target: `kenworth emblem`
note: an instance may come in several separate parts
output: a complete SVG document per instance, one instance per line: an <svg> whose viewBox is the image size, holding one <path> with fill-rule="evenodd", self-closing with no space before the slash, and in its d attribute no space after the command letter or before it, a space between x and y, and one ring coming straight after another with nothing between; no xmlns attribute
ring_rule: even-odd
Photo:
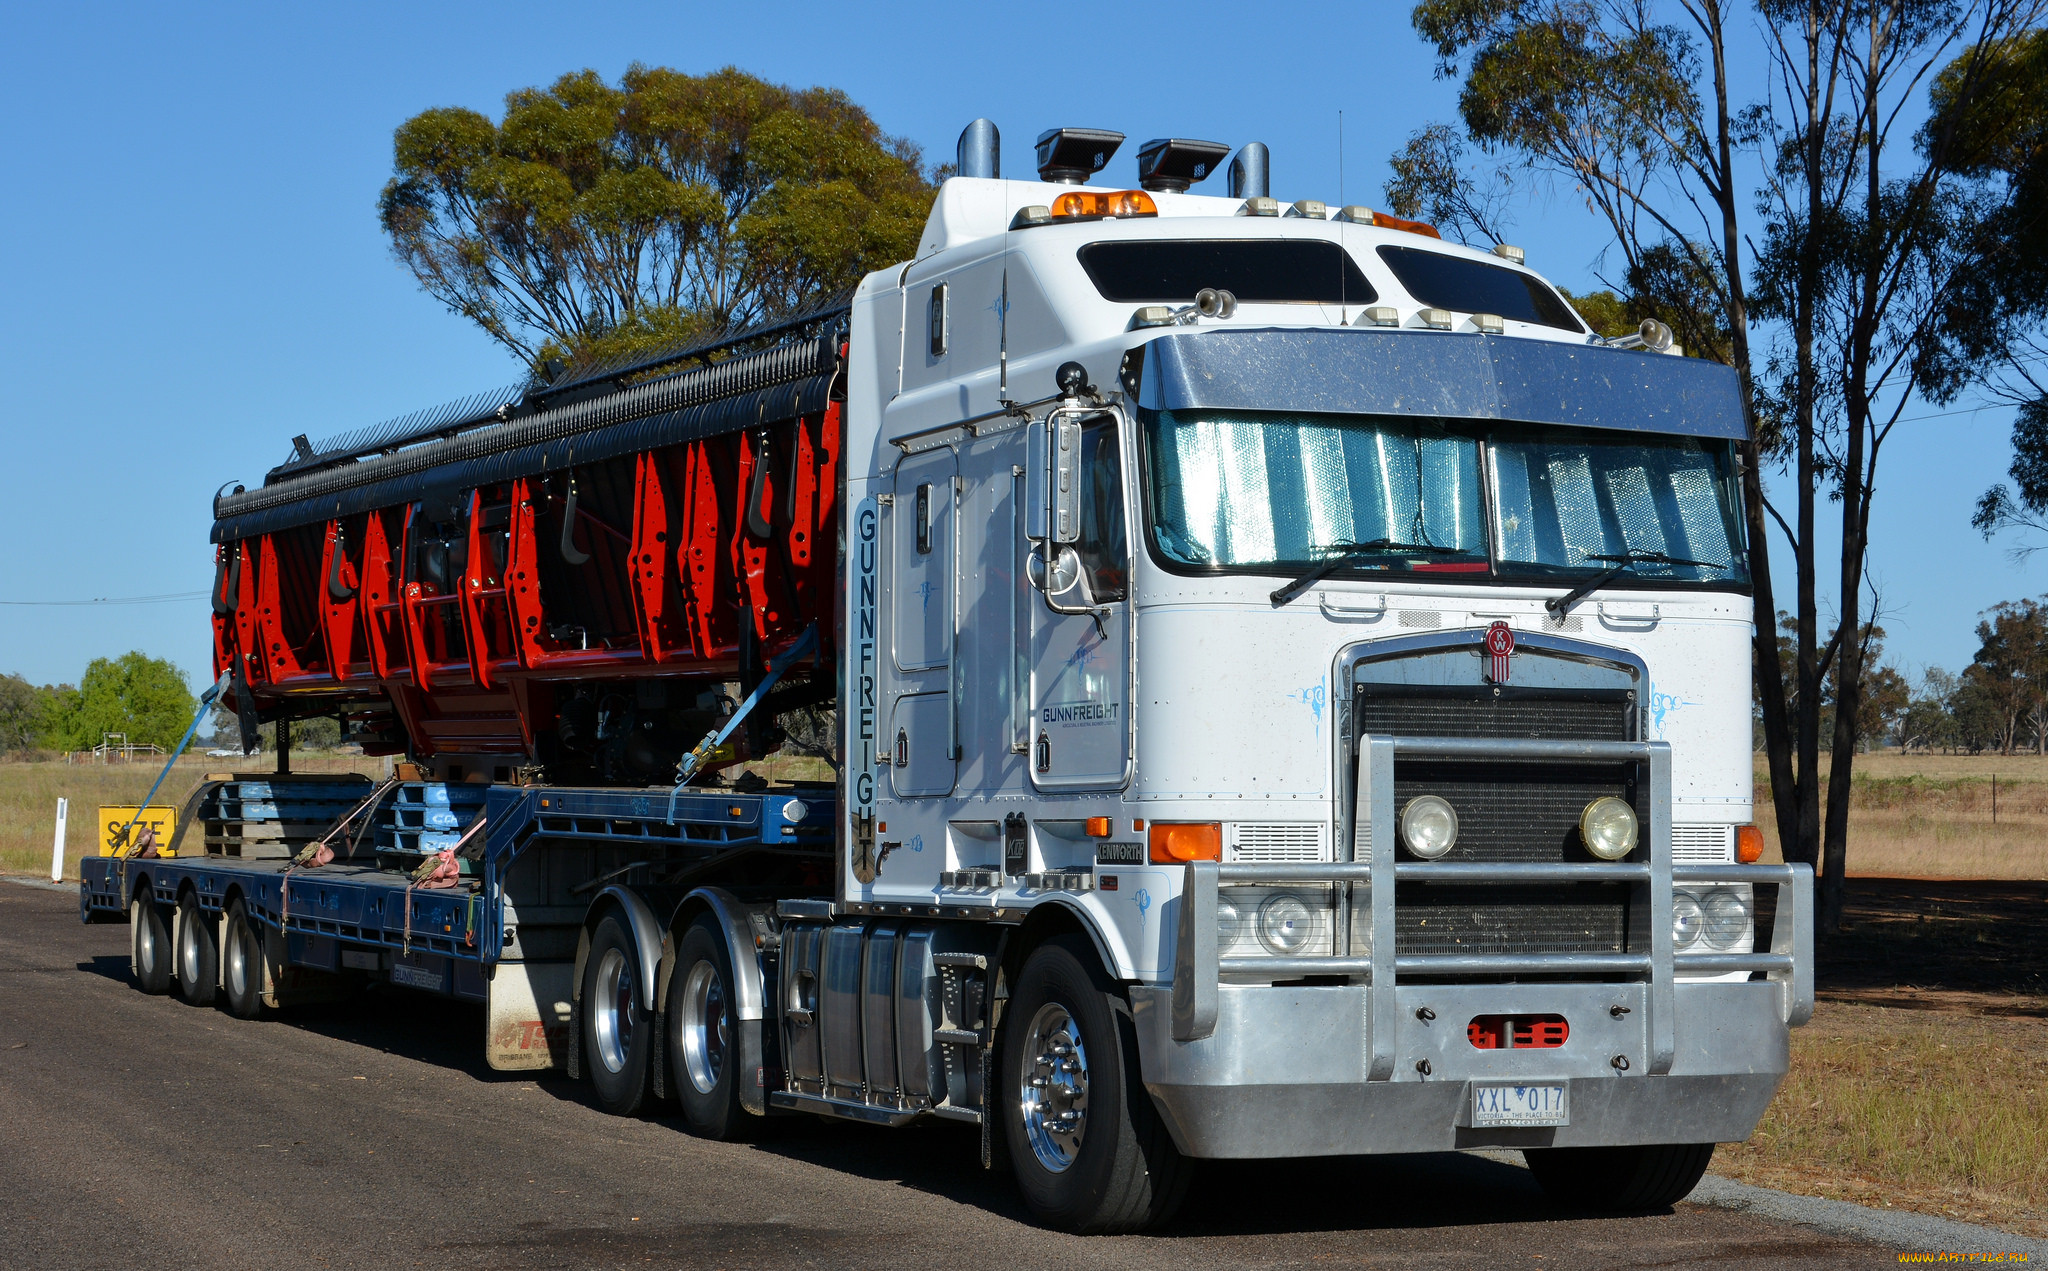
<svg viewBox="0 0 2048 1271"><path fill-rule="evenodd" d="M1515 649L1515 639L1513 631L1505 621L1494 621L1486 631L1484 643L1487 656L1486 678L1494 684L1505 684L1509 681L1511 669L1511 659Z"/></svg>

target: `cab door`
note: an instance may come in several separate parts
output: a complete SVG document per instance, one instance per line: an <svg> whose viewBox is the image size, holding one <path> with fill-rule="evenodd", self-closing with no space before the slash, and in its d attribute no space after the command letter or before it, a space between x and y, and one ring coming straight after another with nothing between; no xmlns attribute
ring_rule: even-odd
<svg viewBox="0 0 2048 1271"><path fill-rule="evenodd" d="M892 792L900 798L948 795L954 788L959 751L954 676L957 653L957 462L953 449L943 447L904 456L898 463L888 517L889 707L881 745L890 762Z"/></svg>
<svg viewBox="0 0 2048 1271"><path fill-rule="evenodd" d="M1047 446L1077 445L1075 527L1071 543L1059 544L1058 513L1047 518L1048 539L1039 550L1050 555L1071 550L1075 576L1063 590L1057 567L1039 571L1046 580L1032 603L1029 656L1031 666L1029 768L1035 786L1044 790L1118 787L1127 780L1130 758L1130 557L1123 457L1128 448L1118 413L1104 410L1087 414L1064 429L1057 413L1043 434Z"/></svg>

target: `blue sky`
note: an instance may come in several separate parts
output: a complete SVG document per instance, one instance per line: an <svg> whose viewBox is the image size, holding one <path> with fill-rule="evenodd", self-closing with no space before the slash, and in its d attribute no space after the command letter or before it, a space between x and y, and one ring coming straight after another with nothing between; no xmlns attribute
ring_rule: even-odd
<svg viewBox="0 0 2048 1271"><path fill-rule="evenodd" d="M497 114L505 93L586 65L613 79L634 60L700 72L729 63L791 85L836 85L934 158L949 157L961 126L979 114L999 123L1011 171L1029 170L1029 141L1045 126L1115 127L1133 140L1176 134L1272 147L1275 195L1339 200L1338 111L1344 111L1343 197L1380 203L1386 158L1414 128L1452 115L1456 86L1436 81L1402 3L1253 6L1196 2L1028 5L812 4L220 6L183 14L162 6L26 6L14 12L0 57L0 107L12 125L0 233L11 254L0 290L0 343L15 360L0 419L13 480L0 504L0 601L71 600L200 591L210 583L209 497L225 480L257 481L301 432L318 438L515 379L518 367L479 332L423 295L391 257L373 215L396 123L427 106L462 105ZM1967 526L1973 498L2005 471L2009 410L1902 424L1881 470L1872 569L1884 591L1893 656L1907 668L1968 663L1976 612L1998 601L2045 590L2042 564L2019 568ZM204 601L142 606L0 607L0 667L39 682L75 681L88 659L137 649L176 660L197 686L209 675ZM1519 211L1517 234L1533 265L1574 290L1594 286L1602 228L1566 191Z"/></svg>

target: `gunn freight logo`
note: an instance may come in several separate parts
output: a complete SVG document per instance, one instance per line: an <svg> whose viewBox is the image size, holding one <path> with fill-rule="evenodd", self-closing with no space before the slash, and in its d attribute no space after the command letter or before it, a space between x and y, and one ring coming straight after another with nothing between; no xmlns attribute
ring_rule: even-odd
<svg viewBox="0 0 2048 1271"><path fill-rule="evenodd" d="M1068 727L1090 727L1116 723L1118 704L1113 702L1082 701L1047 705L1040 708L1040 723Z"/></svg>

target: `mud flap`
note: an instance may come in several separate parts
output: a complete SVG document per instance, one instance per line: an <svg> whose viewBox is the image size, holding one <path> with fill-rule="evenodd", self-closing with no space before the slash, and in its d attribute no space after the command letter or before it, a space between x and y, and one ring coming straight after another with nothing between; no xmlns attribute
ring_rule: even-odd
<svg viewBox="0 0 2048 1271"><path fill-rule="evenodd" d="M522 1071L566 1067L573 1037L571 1000L574 977L573 962L499 962L486 987L485 1043L487 1063L496 1071Z"/></svg>

